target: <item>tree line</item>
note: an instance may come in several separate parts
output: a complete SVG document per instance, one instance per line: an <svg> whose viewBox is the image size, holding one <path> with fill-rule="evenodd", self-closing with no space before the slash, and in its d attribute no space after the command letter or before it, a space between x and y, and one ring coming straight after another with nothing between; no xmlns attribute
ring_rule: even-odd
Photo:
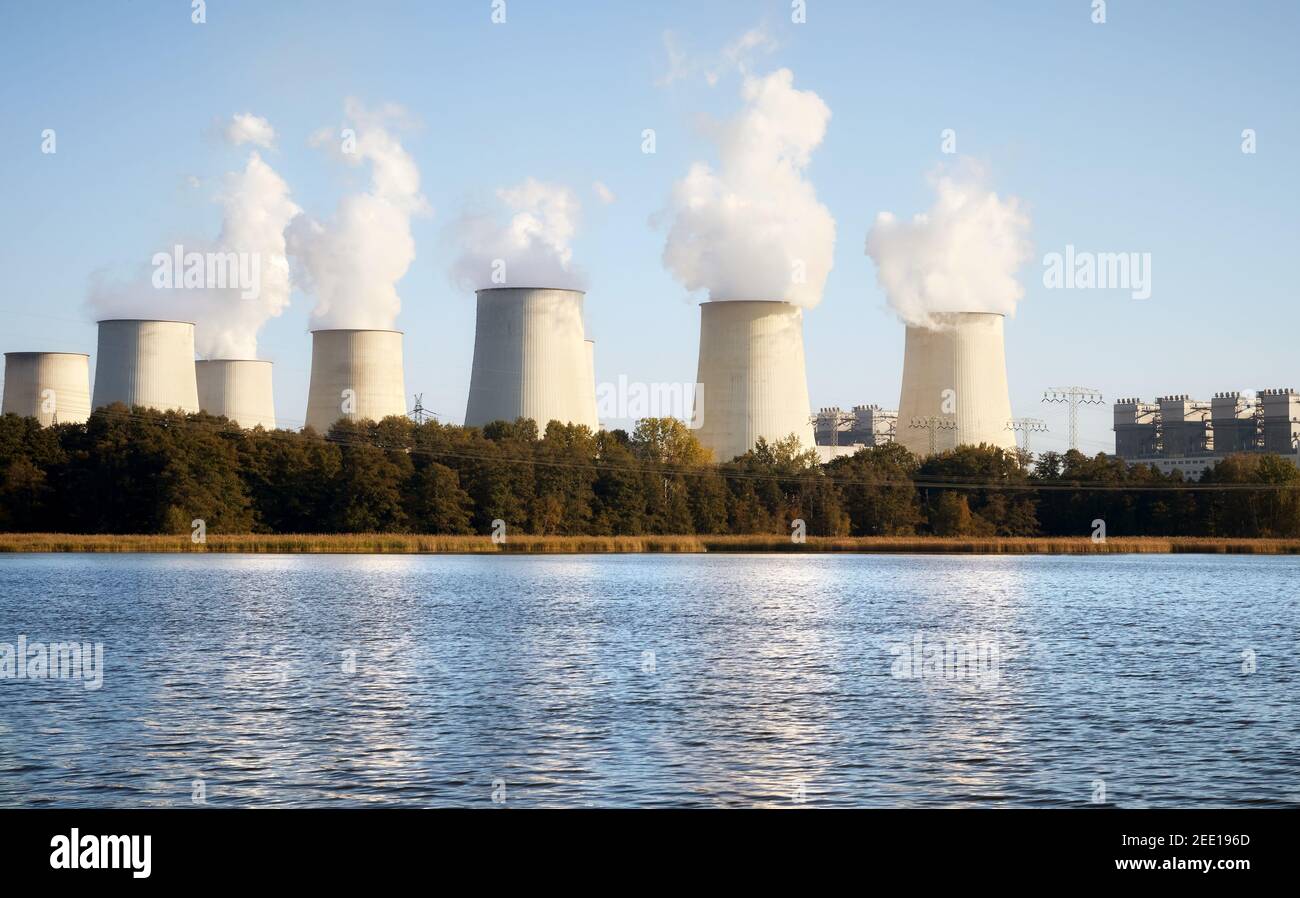
<svg viewBox="0 0 1300 898"><path fill-rule="evenodd" d="M96 411L86 423L41 428L35 418L0 416L0 531L82 533L186 533L200 519L209 533L407 532L487 535L500 520L510 532L549 535L786 534L801 520L808 535L900 536L919 535L976 536L1089 535L1102 520L1108 535L1300 537L1300 470L1282 457L1264 454L1229 456L1202 477L1194 490L1179 471L1166 474L1104 454L1009 452L999 448L966 446L921 459L896 443L868 448L824 465L795 439L766 443L735 459L716 464L684 423L672 418L643 418L632 431L600 431L552 422L541 432L531 419L467 427L393 417L377 423L340 421L328 433L244 430L220 417L114 406Z"/></svg>

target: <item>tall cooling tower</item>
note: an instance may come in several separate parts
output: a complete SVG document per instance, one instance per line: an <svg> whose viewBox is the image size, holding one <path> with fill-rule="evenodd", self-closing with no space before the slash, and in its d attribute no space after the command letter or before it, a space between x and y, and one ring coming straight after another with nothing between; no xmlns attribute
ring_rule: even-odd
<svg viewBox="0 0 1300 898"><path fill-rule="evenodd" d="M194 362L194 324L189 322L134 319L110 319L99 322L93 407L100 408L116 402L162 410L179 410L191 414L199 410Z"/></svg>
<svg viewBox="0 0 1300 898"><path fill-rule="evenodd" d="M962 445L988 444L1013 451L1016 447L1014 431L1007 428L1012 419L1009 397L1004 344L1004 316L998 313L958 312L937 314L935 329L909 325L906 330L903 378L897 422L897 441L916 454L923 456Z"/></svg>
<svg viewBox="0 0 1300 898"><path fill-rule="evenodd" d="M5 354L5 377L2 412L37 418L43 427L58 423L80 423L87 420L90 409L89 366L88 355L81 353L47 352L12 352Z"/></svg>
<svg viewBox="0 0 1300 898"><path fill-rule="evenodd" d="M696 435L703 446L713 451L716 461L723 462L749 451L761 436L770 443L797 434L805 450L814 447L804 356L801 307L782 301L712 301L701 303L701 323L695 419L699 426Z"/></svg>
<svg viewBox="0 0 1300 898"><path fill-rule="evenodd" d="M477 312L473 363L465 424L478 427L496 420L512 421L520 417L533 419L542 432L551 420L597 428L592 346L585 341L582 291L544 288L490 288L477 291Z"/></svg>
<svg viewBox="0 0 1300 898"><path fill-rule="evenodd" d="M215 416L224 416L243 428L251 429L259 425L268 430L275 429L275 420L272 381L272 362L261 360L220 359L195 361L199 404L202 411Z"/></svg>
<svg viewBox="0 0 1300 898"><path fill-rule="evenodd" d="M594 360L595 340L585 340L584 344L586 360L586 382L591 384L590 405L588 413L589 425L594 431L598 428L598 412L595 388L594 369Z"/></svg>
<svg viewBox="0 0 1300 898"><path fill-rule="evenodd" d="M388 416L403 416L407 413L403 372L402 335L400 331L376 330L330 329L313 331L313 350L306 424L323 434L341 418L378 421Z"/></svg>

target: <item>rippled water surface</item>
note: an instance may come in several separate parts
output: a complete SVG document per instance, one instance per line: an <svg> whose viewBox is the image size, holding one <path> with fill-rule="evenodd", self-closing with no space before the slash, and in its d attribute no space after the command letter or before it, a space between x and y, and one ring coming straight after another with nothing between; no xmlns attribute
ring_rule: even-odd
<svg viewBox="0 0 1300 898"><path fill-rule="evenodd" d="M68 679L0 679L0 805L185 806L200 782L208 805L401 804L511 806L1082 806L1098 798L1123 806L1300 805L1300 559L1194 556L1041 557L763 556L0 556L0 643L82 641L104 644L103 688ZM936 645L954 664L923 663Z"/></svg>

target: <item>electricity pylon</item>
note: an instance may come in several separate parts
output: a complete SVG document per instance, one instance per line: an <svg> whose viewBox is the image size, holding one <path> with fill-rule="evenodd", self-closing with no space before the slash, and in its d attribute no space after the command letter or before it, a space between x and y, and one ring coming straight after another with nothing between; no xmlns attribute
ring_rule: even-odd
<svg viewBox="0 0 1300 898"><path fill-rule="evenodd" d="M430 417L435 418L439 417L437 413L425 409L422 404L422 393L415 394L414 408L410 414L413 421L418 424L422 424Z"/></svg>
<svg viewBox="0 0 1300 898"><path fill-rule="evenodd" d="M936 454L936 431L941 430L955 430L958 426L956 420L950 414L926 417L914 417L908 425L914 428L924 428L929 430L929 453L932 455Z"/></svg>
<svg viewBox="0 0 1300 898"><path fill-rule="evenodd" d="M1105 401L1100 391L1091 388L1076 386L1062 388L1049 388L1044 394L1042 402L1059 403L1067 403L1069 407L1069 449L1078 451L1078 406L1082 404L1101 404Z"/></svg>
<svg viewBox="0 0 1300 898"><path fill-rule="evenodd" d="M1009 421L1006 428L1023 435L1023 448L1026 453L1030 451L1031 436L1032 432L1049 432L1045 422L1040 419L1032 418L1020 418Z"/></svg>
<svg viewBox="0 0 1300 898"><path fill-rule="evenodd" d="M856 417L854 413L837 410L827 410L811 415L808 421L815 427L827 419L831 420L831 446L837 448L841 425L854 423Z"/></svg>

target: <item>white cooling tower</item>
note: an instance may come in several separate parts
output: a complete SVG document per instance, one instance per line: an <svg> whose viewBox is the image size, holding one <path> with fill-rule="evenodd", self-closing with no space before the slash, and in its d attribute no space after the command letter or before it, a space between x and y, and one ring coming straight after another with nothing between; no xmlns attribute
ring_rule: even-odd
<svg viewBox="0 0 1300 898"><path fill-rule="evenodd" d="M586 369L586 382L591 384L590 405L588 413L589 424L595 432L598 427L598 412L595 388L594 369L594 358L595 340L585 340Z"/></svg>
<svg viewBox="0 0 1300 898"><path fill-rule="evenodd" d="M477 309L474 354L465 424L478 427L496 420L533 419L542 433L551 420L597 428L592 345L584 341L583 291L543 288L490 288L477 291Z"/></svg>
<svg viewBox="0 0 1300 898"><path fill-rule="evenodd" d="M804 356L801 307L782 301L713 301L701 303L701 322L695 420L699 425L696 435L703 446L713 451L715 460L723 463L752 449L760 436L770 443L796 434L805 449L814 447Z"/></svg>
<svg viewBox="0 0 1300 898"><path fill-rule="evenodd" d="M962 445L988 444L1013 451L1016 447L1014 431L1007 428L1012 419L1007 380L1003 328L1004 316L998 313L974 312L937 313L934 329L910 325L906 328L904 368L895 439L915 454L923 456Z"/></svg>
<svg viewBox="0 0 1300 898"><path fill-rule="evenodd" d="M116 402L162 410L177 410L192 414L199 410L194 363L194 324L190 322L136 319L111 319L99 321L93 408L100 408Z"/></svg>
<svg viewBox="0 0 1300 898"><path fill-rule="evenodd" d="M313 331L313 351L306 425L323 434L341 418L378 421L389 416L403 416L407 414L403 371L402 332L389 330L330 329Z"/></svg>
<svg viewBox="0 0 1300 898"><path fill-rule="evenodd" d="M5 354L5 377L2 412L37 418L42 427L57 423L81 423L88 419L90 408L89 367L88 355L81 353L47 352L12 352Z"/></svg>
<svg viewBox="0 0 1300 898"><path fill-rule="evenodd" d="M243 428L251 429L259 425L268 430L275 429L275 420L272 381L272 363L264 360L219 359L215 360L200 360L195 362L199 404L202 411L215 416L224 416Z"/></svg>

